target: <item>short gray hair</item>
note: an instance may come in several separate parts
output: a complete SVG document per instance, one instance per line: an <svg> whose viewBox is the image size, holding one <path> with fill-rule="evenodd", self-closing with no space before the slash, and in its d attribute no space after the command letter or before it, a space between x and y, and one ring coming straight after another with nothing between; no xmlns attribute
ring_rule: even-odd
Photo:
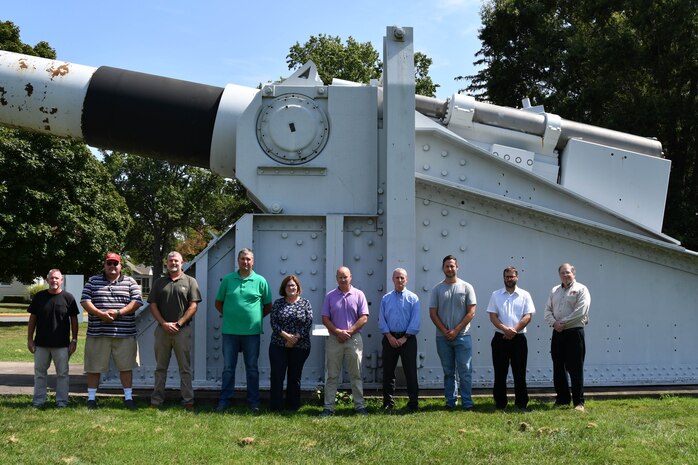
<svg viewBox="0 0 698 465"><path fill-rule="evenodd" d="M249 253L251 255L254 257L254 254L252 249L245 247L239 250L238 257L239 258L244 255Z"/></svg>
<svg viewBox="0 0 698 465"><path fill-rule="evenodd" d="M46 278L49 279L50 275L56 273L62 278L63 276L60 270L58 269L51 269L47 274Z"/></svg>

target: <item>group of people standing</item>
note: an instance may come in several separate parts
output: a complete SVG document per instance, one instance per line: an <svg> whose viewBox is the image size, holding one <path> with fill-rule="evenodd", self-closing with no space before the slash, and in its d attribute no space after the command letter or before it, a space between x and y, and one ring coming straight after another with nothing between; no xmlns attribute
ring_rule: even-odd
<svg viewBox="0 0 698 465"><path fill-rule="evenodd" d="M246 247L237 256L238 269L224 277L215 298L215 307L222 315L223 366L221 391L216 410L223 413L231 404L235 390L235 376L238 354L242 352L247 382L247 402L252 412L260 409L258 362L264 316L269 315L272 331L268 353L270 364L270 410L298 410L301 405L301 374L310 352L313 313L310 302L302 296L302 284L295 274L284 277L276 301L265 278L253 271L254 253ZM104 272L88 279L79 301L89 316L85 352L88 392L87 409L97 408L96 394L101 373L108 371L111 358L120 375L126 409L136 409L132 394L132 369L137 366L136 324L135 312L142 304L141 290L135 280L121 273L121 256L110 252L105 258ZM182 255L172 251L167 257L167 275L156 279L148 299L151 312L158 324L154 335L155 371L151 407L161 407L165 400L165 384L171 355L174 350L179 369L182 407L192 411L194 403L191 360L192 338L191 323L202 298L196 280L182 272ZM436 348L443 368L446 409L456 409L459 394L462 409L472 410L472 343L469 329L476 312L476 296L472 285L458 278L458 260L450 254L441 261L444 278L429 294L429 316L436 329ZM334 415L336 393L344 364L349 375L355 412L366 416L362 374L363 342L361 331L370 316L365 293L352 286L351 270L343 265L336 272L337 287L326 294L321 309L322 322L329 333L325 348L326 374L322 417ZM46 403L46 372L53 358L57 374L56 403L59 408L68 405L68 360L78 341L77 306L74 297L62 289L63 276L54 268L47 276L49 288L37 294L29 306L28 347L35 357L35 381L33 405L39 407ZM584 334L590 303L589 290L575 279L575 268L567 262L559 267L561 283L553 288L546 304L544 319L553 329L551 350L557 406L573 404L576 410L584 410L583 368L585 353ZM524 411L529 403L526 382L527 351L526 328L536 310L529 292L518 287L518 270L510 266L503 271L504 287L492 293L487 310L496 332L491 342L494 371L493 395L497 409L507 407L506 380L510 366L514 377L515 407ZM395 372L398 361L402 361L408 397L406 411L413 412L419 409L419 392L417 356L421 309L418 295L407 289L408 271L397 267L392 275L394 289L381 298L378 325L382 338L383 382L383 408L387 413L395 409Z"/></svg>

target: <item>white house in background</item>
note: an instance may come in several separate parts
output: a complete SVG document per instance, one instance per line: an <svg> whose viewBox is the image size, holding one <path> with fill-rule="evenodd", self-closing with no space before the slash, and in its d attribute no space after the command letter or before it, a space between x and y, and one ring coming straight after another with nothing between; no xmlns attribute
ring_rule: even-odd
<svg viewBox="0 0 698 465"><path fill-rule="evenodd" d="M151 266L137 265L125 259L125 265L129 270L128 274L134 278L141 287L144 294L149 294L153 280L153 271ZM27 287L30 285L14 280L11 282L0 282L0 303L7 296L23 296L25 300L29 300L29 293ZM43 282L43 278L37 278L34 282Z"/></svg>
<svg viewBox="0 0 698 465"><path fill-rule="evenodd" d="M129 275L134 278L141 288L143 294L149 294L152 285L153 279L153 270L151 266L137 265L133 263L126 259L125 262L126 267L129 269Z"/></svg>
<svg viewBox="0 0 698 465"><path fill-rule="evenodd" d="M0 282L0 301L1 303L6 296L22 296L26 299L29 299L29 294L27 290L27 284L24 284L16 280L11 281L13 282Z"/></svg>

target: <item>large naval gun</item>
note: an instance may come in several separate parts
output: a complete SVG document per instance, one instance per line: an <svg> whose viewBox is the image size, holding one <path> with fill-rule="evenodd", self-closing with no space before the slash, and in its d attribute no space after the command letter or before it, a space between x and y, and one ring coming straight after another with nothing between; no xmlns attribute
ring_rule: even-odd
<svg viewBox="0 0 698 465"><path fill-rule="evenodd" d="M475 286L479 306L473 324L473 385L487 388L493 381L490 347L493 330L485 311L491 292L502 286L502 270L511 264L520 270L520 285L531 292L537 309L528 332L529 348L528 381L531 386L552 386L551 330L542 319L550 289L558 282L557 266L566 261L575 264L579 281L587 285L593 297L587 333L586 384L594 386L698 384L698 311L692 295L698 284L698 255L661 232L670 168L659 141L569 121L524 102L522 110L486 104L460 94L446 100L415 97L412 28L387 27L383 45L384 73L381 81L365 85L337 80L330 84L322 82L313 63L307 63L287 79L255 89L232 85L222 88L107 67L91 67L0 51L0 124L81 140L91 145L210 168L221 175L238 178L262 213L243 216L223 235L214 239L189 265L188 272L197 278L204 296L194 322L194 383L197 388L217 388L222 377L221 318L212 304L221 278L234 270L238 249L251 246L255 251L255 268L276 289L285 274L299 275L305 295L313 305L317 330L303 376L303 388L314 389L324 379L324 348L320 312L324 294L336 286L335 271L342 264L351 268L355 286L365 291L372 316L363 331L365 344L363 378L367 387L381 386L381 336L377 325L380 297L391 289L391 270L400 266L409 272L409 286L422 301L422 327L418 337L418 371L421 388L441 388L444 378L434 342L435 329L428 316L429 290L442 279L441 259L451 253L459 259L459 276ZM154 320L145 306L138 315L140 367L134 373L135 386L152 386L155 365L152 347ZM266 320L260 360L261 386L268 386L269 365L266 352L271 330ZM167 385L179 386L174 360ZM102 382L118 384L118 373L109 372ZM237 379L245 381L241 362Z"/></svg>

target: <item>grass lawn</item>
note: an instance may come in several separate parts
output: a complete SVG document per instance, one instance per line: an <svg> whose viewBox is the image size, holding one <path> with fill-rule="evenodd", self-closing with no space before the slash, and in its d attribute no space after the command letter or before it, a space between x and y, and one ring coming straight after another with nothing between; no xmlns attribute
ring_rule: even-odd
<svg viewBox="0 0 698 465"><path fill-rule="evenodd" d="M74 397L69 408L61 410L51 407L39 411L30 407L30 395L0 396L0 464L227 464L231 463L258 464L450 464L522 465L609 464L653 465L658 464L698 464L698 398L670 396L643 398L588 400L586 413L554 408L551 402L532 400L529 413L497 412L490 398L476 398L476 412L444 412L441 399L422 399L420 413L385 415L380 413L381 399L368 398L369 417L354 416L349 406L338 407L336 417L318 419L321 407L308 404L295 414L274 414L264 410L256 416L240 405L223 414L214 413L211 400L199 402L194 413L187 413L174 403L161 410L147 409L143 399L137 412L125 411L120 397L101 397L97 411L86 411L83 397ZM26 325L0 326L0 361L30 361L34 359L26 348ZM82 363L86 326L84 322L80 329L80 343L71 363ZM406 400L400 399L397 407L404 407Z"/></svg>
<svg viewBox="0 0 698 465"><path fill-rule="evenodd" d="M33 355L27 350L27 323L22 324L0 325L0 361L23 362L33 362ZM70 359L70 363L83 363L85 335L87 330L87 322L80 323L78 346L76 351Z"/></svg>
<svg viewBox="0 0 698 465"><path fill-rule="evenodd" d="M174 405L161 410L142 408L134 412L123 409L120 398L100 399L100 409L93 411L86 410L82 399L63 411L52 408L37 410L29 407L30 396L0 396L0 464L115 464L119 463L196 464L248 463L271 464L434 464L588 464L698 464L698 398L674 397L588 401L586 413L556 409L549 403L534 401L528 414L496 412L491 400L477 399L475 412L445 412L441 400L423 400L419 414L379 414L379 399L368 399L369 417L353 416L350 407L342 407L333 418L317 418L320 406L306 406L294 414L250 413L242 407L233 408L226 414L214 413L211 405L197 406L195 413L188 413Z"/></svg>
<svg viewBox="0 0 698 465"><path fill-rule="evenodd" d="M27 313L28 304L14 303L0 303L0 313L20 313L22 314Z"/></svg>

